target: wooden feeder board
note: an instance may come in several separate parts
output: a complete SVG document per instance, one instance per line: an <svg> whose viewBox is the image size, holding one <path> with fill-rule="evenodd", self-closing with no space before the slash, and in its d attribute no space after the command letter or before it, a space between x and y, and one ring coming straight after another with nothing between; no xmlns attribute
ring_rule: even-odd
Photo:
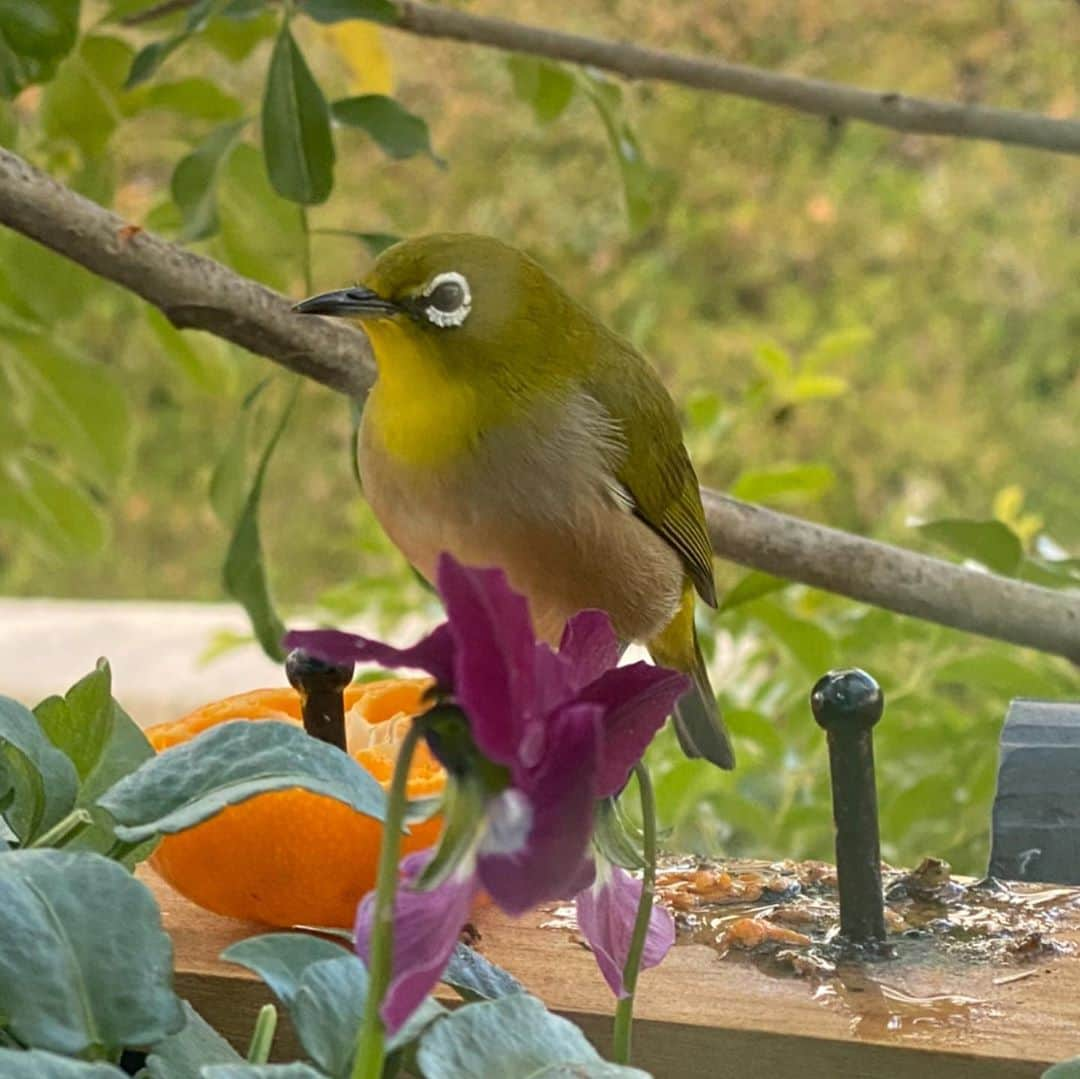
<svg viewBox="0 0 1080 1079"><path fill-rule="evenodd" d="M721 1079L739 1076L776 1079L1036 1079L1048 1065L1080 1053L1080 957L1063 953L1006 965L984 962L910 964L892 960L840 968L830 977L780 976L736 955L721 958L713 947L680 943L659 967L641 975L634 1032L634 1063L660 1079ZM478 949L490 960L508 970L552 1009L579 1024L602 1053L609 1048L613 1000L592 959L564 914L555 908L541 909L515 922L490 907L477 910ZM243 968L220 961L219 954L236 940L269 930L206 913L181 897L145 866L137 874L154 892L175 947L176 990L238 1048L246 1047L258 1008L273 998L264 984ZM285 1022L274 1052L279 1060L302 1056ZM1080 908L1075 908L1064 934L1080 944ZM448 1004L458 999L448 991L440 997Z"/></svg>

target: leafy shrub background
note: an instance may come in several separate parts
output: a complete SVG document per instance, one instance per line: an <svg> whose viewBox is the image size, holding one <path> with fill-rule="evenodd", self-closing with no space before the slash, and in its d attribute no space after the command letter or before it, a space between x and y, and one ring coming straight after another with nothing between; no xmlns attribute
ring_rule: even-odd
<svg viewBox="0 0 1080 1079"><path fill-rule="evenodd" d="M305 211L275 193L267 175L259 111L281 12L256 2L227 5L141 83L123 88L140 48L184 31L186 13L131 29L120 20L145 2L83 3L78 43L45 81L0 104L0 140L130 221L171 235L292 296L359 278L384 237L450 228L494 232L528 249L652 358L685 409L689 441L703 481L837 526L1063 585L1075 569L1038 559L1080 547L1076 423L1080 410L1080 182L1076 159L981 143L902 136L861 125L837 125L744 101L655 84L631 88L479 49L383 31L370 22L316 22L339 5L311 0L291 22L294 38L329 101L391 93L398 104L337 106L334 116L366 124L336 128L337 162L330 199ZM242 407L268 366L206 335L179 334L137 300L7 232L0 251L0 588L11 594L221 599L221 564L259 451L270 435L289 389L276 384ZM704 619L743 762L733 778L681 760L669 739L655 747L661 809L674 845L748 854L828 856L830 833L824 748L805 706L810 684L830 664L866 666L884 684L888 705L877 741L885 856L908 862L932 851L975 873L983 867L999 725L1012 695L1077 696L1080 680L1070 665L790 587L733 602L770 583L718 565L729 608ZM1069 115L1078 111L1080 25L1052 0L1017 5L832 3L805 0L719 5L622 0L559 10L558 26L871 86ZM428 601L357 495L348 455L352 422L346 402L306 386L266 477L261 520L272 588L281 603L395 617ZM538 22L554 21L543 5L512 0L469 7ZM910 519L999 519L996 525L919 534Z"/></svg>

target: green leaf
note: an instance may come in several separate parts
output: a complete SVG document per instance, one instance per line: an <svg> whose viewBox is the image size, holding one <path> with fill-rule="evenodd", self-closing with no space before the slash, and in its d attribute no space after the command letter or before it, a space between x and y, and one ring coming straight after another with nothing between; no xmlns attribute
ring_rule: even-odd
<svg viewBox="0 0 1080 1079"><path fill-rule="evenodd" d="M815 622L800 618L778 604L766 599L761 599L748 606L748 613L766 626L800 664L808 675L815 679L835 666L835 644L827 631Z"/></svg>
<svg viewBox="0 0 1080 1079"><path fill-rule="evenodd" d="M1055 679L1048 677L1046 669L1036 669L1032 664L1026 664L994 650L966 656L949 662L938 668L934 675L937 682L953 683L974 687L990 687L1009 697L1025 696L1029 697L1052 696L1057 694L1062 688Z"/></svg>
<svg viewBox="0 0 1080 1079"><path fill-rule="evenodd" d="M63 62L55 78L46 87L41 106L41 119L45 131L52 139L69 139L79 146L85 156L93 157L102 153L121 116L120 98L125 75L130 65L133 52L127 44L115 38L90 34L81 41L76 51Z"/></svg>
<svg viewBox="0 0 1080 1079"><path fill-rule="evenodd" d="M385 795L379 783L347 754L308 735L298 726L269 720L253 721L239 720L218 725L188 742L157 755L108 790L97 802L115 818L117 835L128 842L141 842L157 834L170 834L190 828L226 808L268 791L302 788L335 799L376 820L384 819Z"/></svg>
<svg viewBox="0 0 1080 1079"><path fill-rule="evenodd" d="M447 967L439 980L453 988L465 1001L495 1000L513 994L526 992L521 983L508 972L490 961L473 948L459 942L455 947Z"/></svg>
<svg viewBox="0 0 1080 1079"><path fill-rule="evenodd" d="M109 816L94 804L102 793L154 755L154 750L141 730L111 695L111 671L106 661L101 660L96 670L75 684L64 697L51 696L35 706L34 713L48 738L73 761L79 775L80 786L76 805L91 810L94 822L64 846L70 850L91 850L106 854L116 850L118 841ZM132 851L124 849L125 864L132 864L148 856L151 848L143 847Z"/></svg>
<svg viewBox="0 0 1080 1079"><path fill-rule="evenodd" d="M298 933L273 933L238 942L221 954L223 959L243 966L257 973L269 986L289 1012L292 1022L307 1053L328 1075L348 1075L355 1049L355 1034L361 1020L368 990L368 975L359 957L328 940ZM444 1009L430 998L387 1044L391 1051L415 1039L424 1027L445 1013Z"/></svg>
<svg viewBox="0 0 1080 1079"><path fill-rule="evenodd" d="M210 334L197 331L179 331L159 309L147 306L144 312L146 323L165 356L176 364L193 384L203 391L216 396L224 396L232 392L236 385L237 377L236 365L223 342Z"/></svg>
<svg viewBox="0 0 1080 1079"><path fill-rule="evenodd" d="M0 235L0 300L18 316L34 322L51 336L51 344L58 348L70 349L58 339L61 323L79 318L90 299L102 293L101 279L71 260L18 234L12 232ZM15 346L24 339L7 342Z"/></svg>
<svg viewBox="0 0 1080 1079"><path fill-rule="evenodd" d="M790 354L775 342L763 342L754 350L753 359L755 364L762 376L771 382L783 384L793 376L793 364Z"/></svg>
<svg viewBox="0 0 1080 1079"><path fill-rule="evenodd" d="M263 978L287 1008L299 1038L307 1054L330 1076L348 1075L355 1049L355 1033L361 1020L368 991L368 976L363 964L357 956L328 941L294 933L268 935L241 942L226 950L221 957L252 969Z"/></svg>
<svg viewBox="0 0 1080 1079"><path fill-rule="evenodd" d="M785 751L786 745L775 724L759 712L748 709L724 709L724 719L729 729L739 742L749 742L754 744L766 755L775 760L781 759Z"/></svg>
<svg viewBox="0 0 1080 1079"><path fill-rule="evenodd" d="M1080 567L1075 559L1052 560L1030 556L1024 556L1018 575L1022 579L1051 588L1080 588Z"/></svg>
<svg viewBox="0 0 1080 1079"><path fill-rule="evenodd" d="M332 190L335 155L331 131L329 110L322 92L311 73L286 24L278 35L270 61L261 114L263 149L271 185L280 195L297 203L308 205L324 202Z"/></svg>
<svg viewBox="0 0 1080 1079"><path fill-rule="evenodd" d="M821 337L808 352L801 357L800 370L807 374L821 373L835 363L865 351L873 341L875 336L873 330L866 326L855 326L850 328L829 333Z"/></svg>
<svg viewBox="0 0 1080 1079"><path fill-rule="evenodd" d="M601 800L597 803L594 818L593 843L609 862L624 868L636 870L642 869L645 864L640 841L631 836L621 813L617 800L609 797Z"/></svg>
<svg viewBox="0 0 1080 1079"><path fill-rule="evenodd" d="M363 244L371 256L376 257L384 251L402 240L399 235L377 232L363 232L345 229L327 228L317 228L311 230L314 234L350 237L359 241Z"/></svg>
<svg viewBox="0 0 1080 1079"><path fill-rule="evenodd" d="M231 0L222 13L223 17L215 20L207 26L203 34L206 43L234 64L238 64L249 56L261 42L275 35L278 29L279 21L277 13L270 4L253 0Z"/></svg>
<svg viewBox="0 0 1080 1079"><path fill-rule="evenodd" d="M87 557L101 551L108 535L107 522L97 503L89 497L82 487L63 477L49 464L34 456L24 454L0 462L0 520L16 524L54 553L65 558Z"/></svg>
<svg viewBox="0 0 1080 1079"><path fill-rule="evenodd" d="M26 86L51 79L59 63L74 47L78 32L80 0L0 0L0 96L12 98Z"/></svg>
<svg viewBox="0 0 1080 1079"><path fill-rule="evenodd" d="M848 392L850 385L846 379L838 376L801 373L795 377L784 391L784 398L794 404L803 403L813 400L825 400L842 396Z"/></svg>
<svg viewBox="0 0 1080 1079"><path fill-rule="evenodd" d="M511 74L515 96L531 106L538 122L542 124L551 123L563 113L573 98L576 88L575 76L560 64L522 55L512 55L507 60L507 66Z"/></svg>
<svg viewBox="0 0 1080 1079"><path fill-rule="evenodd" d="M275 1064L216 1064L208 1066L199 1073L199 1079L325 1079L325 1074L302 1062Z"/></svg>
<svg viewBox="0 0 1080 1079"><path fill-rule="evenodd" d="M653 191L655 176L645 159L639 142L623 111L622 104L622 88L615 82L598 73L586 70L581 74L585 91L600 115L618 164L625 198L628 219L632 232L642 231L653 218Z"/></svg>
<svg viewBox="0 0 1080 1079"><path fill-rule="evenodd" d="M182 214L183 226L178 239L181 243L204 239L216 233L219 227L217 197L218 182L229 155L236 145L247 121L239 120L222 125L210 133L194 150L179 161L172 175L170 186L172 197Z"/></svg>
<svg viewBox="0 0 1080 1079"><path fill-rule="evenodd" d="M209 79L198 77L188 77L147 87L126 99L122 104L126 115L160 109L176 113L190 118L216 123L239 120L245 108L240 100Z"/></svg>
<svg viewBox="0 0 1080 1079"><path fill-rule="evenodd" d="M126 1046L152 1044L181 1029L184 1014L172 988L172 944L161 926L160 914L150 891L120 866L94 854L43 850L13 852L0 860L0 909L4 910L5 946L0 951L0 1011L11 1034L23 1044L75 1056L91 1050L111 1054Z"/></svg>
<svg viewBox="0 0 1080 1079"><path fill-rule="evenodd" d="M426 864L415 884L416 889L423 891L433 889L448 879L461 862L475 850L479 832L484 820L485 791L482 780L474 776L463 775L448 783L444 793L443 816L444 822L438 845L433 856Z"/></svg>
<svg viewBox="0 0 1080 1079"><path fill-rule="evenodd" d="M246 466L248 433L250 425L250 411L244 407L237 414L227 444L212 473L209 494L211 505L220 522L227 527L234 527L243 511L247 496L247 470Z"/></svg>
<svg viewBox="0 0 1080 1079"><path fill-rule="evenodd" d="M147 44L135 55L125 83L125 89L134 89L151 78L165 61L187 38L187 34L178 34L168 38Z"/></svg>
<svg viewBox="0 0 1080 1079"><path fill-rule="evenodd" d="M1080 1079L1080 1056L1078 1056L1054 1065L1043 1073L1041 1079Z"/></svg>
<svg viewBox="0 0 1080 1079"><path fill-rule="evenodd" d="M1008 526L997 520L974 520L955 518L944 518L918 525L917 530L928 539L945 547L961 557L979 562L994 572L1008 576L1015 575L1020 566L1023 550L1020 540Z"/></svg>
<svg viewBox="0 0 1080 1079"><path fill-rule="evenodd" d="M203 29L212 17L220 11L227 0L198 0L189 8L184 27L181 31L163 40L147 45L135 56L124 87L130 90L152 77L166 59L192 36Z"/></svg>
<svg viewBox="0 0 1080 1079"><path fill-rule="evenodd" d="M782 465L759 469L748 469L743 471L732 486L731 493L734 497L748 501L798 503L816 500L831 490L835 483L835 474L829 466L824 464L804 464L800 465Z"/></svg>
<svg viewBox="0 0 1080 1079"><path fill-rule="evenodd" d="M361 19L389 24L397 23L399 15L397 8L388 0L300 0L299 10L319 23L331 23L353 19Z"/></svg>
<svg viewBox="0 0 1080 1079"><path fill-rule="evenodd" d="M342 946L320 937L298 932L280 932L247 938L232 945L220 955L223 960L242 966L254 972L263 980L286 1007L290 1008L300 985L305 970L311 965L346 954Z"/></svg>
<svg viewBox="0 0 1080 1079"><path fill-rule="evenodd" d="M432 150L428 125L422 118L408 111L393 98L378 94L365 94L335 101L331 107L332 117L339 123L364 130L389 157L396 159L404 159L423 153L440 165L445 164Z"/></svg>
<svg viewBox="0 0 1080 1079"><path fill-rule="evenodd" d="M242 1063L243 1059L230 1044L185 1001L182 1005L185 1019L183 1028L155 1044L146 1061L147 1079L202 1079L204 1065Z"/></svg>
<svg viewBox="0 0 1080 1079"><path fill-rule="evenodd" d="M219 257L238 272L281 290L293 288L301 267L301 254L305 240L296 206L280 197L269 184L261 154L253 147L241 142L232 153L219 182L220 234L213 244L220 249Z"/></svg>
<svg viewBox="0 0 1080 1079"><path fill-rule="evenodd" d="M66 816L75 807L78 787L78 775L72 762L50 742L33 713L11 698L0 696L0 780L6 775L8 783L0 782L0 791L9 785L14 792L14 799L4 810L4 819L24 845Z"/></svg>
<svg viewBox="0 0 1080 1079"><path fill-rule="evenodd" d="M421 1040L417 1061L425 1079L489 1079L497 1075L501 1079L537 1079L561 1076L649 1079L644 1071L606 1063L574 1024L547 1011L539 1000L526 994L514 994L497 1000L463 1007L431 1027Z"/></svg>
<svg viewBox="0 0 1080 1079"><path fill-rule="evenodd" d="M6 1079L125 1079L127 1073L110 1064L85 1062L42 1050L24 1051L4 1048L0 1048L0 1074Z"/></svg>
<svg viewBox="0 0 1080 1079"><path fill-rule="evenodd" d="M30 425L37 438L64 451L82 475L105 486L114 481L126 465L130 451L131 427L127 395L113 373L101 363L88 360L44 335L26 335L14 342L15 369L30 403Z"/></svg>
<svg viewBox="0 0 1080 1079"><path fill-rule="evenodd" d="M295 406L300 390L300 381L296 380L294 387L259 461L252 485L230 541L223 569L224 584L228 594L241 603L250 618L254 632L265 653L277 662L284 662L284 653L281 642L285 634L285 627L273 604L270 594L258 522L258 515L265 478L269 463Z"/></svg>
<svg viewBox="0 0 1080 1079"><path fill-rule="evenodd" d="M718 609L721 612L732 610L744 604L786 588L791 582L760 571L753 570L744 575L739 582L726 593Z"/></svg>
<svg viewBox="0 0 1080 1079"><path fill-rule="evenodd" d="M356 1034L362 1019L369 988L367 971L357 955L343 953L336 957L317 962L305 968L289 1008L291 1019L306 1052L326 1075L346 1077L350 1074L356 1047Z"/></svg>

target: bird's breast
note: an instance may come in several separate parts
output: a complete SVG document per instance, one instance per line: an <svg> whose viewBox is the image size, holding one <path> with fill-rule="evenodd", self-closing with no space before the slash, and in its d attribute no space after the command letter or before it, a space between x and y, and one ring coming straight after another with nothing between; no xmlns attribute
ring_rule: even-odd
<svg viewBox="0 0 1080 1079"><path fill-rule="evenodd" d="M621 637L641 640L667 621L678 602L684 572L674 551L627 509L614 488L614 473L621 447L617 429L592 400L580 396L539 411L524 423L484 431L467 447L451 456L438 453L401 455L385 438L382 413L365 411L359 446L359 464L365 495L388 535L422 574L432 579L440 552L448 551L465 564L503 567L513 585L527 595L539 633L556 641L567 616L588 606L608 610ZM439 438L436 428L413 428L413 442Z"/></svg>

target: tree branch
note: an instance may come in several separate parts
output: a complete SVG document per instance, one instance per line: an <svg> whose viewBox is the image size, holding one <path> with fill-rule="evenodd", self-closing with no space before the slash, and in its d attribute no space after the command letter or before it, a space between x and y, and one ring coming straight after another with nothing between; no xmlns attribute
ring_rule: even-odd
<svg viewBox="0 0 1080 1079"><path fill-rule="evenodd" d="M906 96L898 93L868 90L837 83L776 73L749 66L693 57L634 44L587 37L436 6L417 0L394 0L400 14L394 27L422 36L453 39L603 69L631 79L653 79L739 96L832 118L850 118L901 131L1013 143L1061 153L1080 154L1080 122L1018 111Z"/></svg>
<svg viewBox="0 0 1080 1079"><path fill-rule="evenodd" d="M392 27L423 37L450 39L602 69L631 79L650 79L744 97L821 116L857 120L905 132L994 141L1068 154L1080 154L1080 122L1020 111L908 96L896 92L870 90L833 82L772 72L751 66L689 56L630 43L588 37L433 5L417 0L392 0L399 13ZM193 0L167 0L127 18L129 24L141 23L190 5Z"/></svg>
<svg viewBox="0 0 1080 1079"><path fill-rule="evenodd" d="M287 299L207 258L189 252L143 230L130 235L122 219L72 191L7 150L0 148L0 222L132 291L163 311L177 326L209 331L342 393L361 398L373 382L373 366L366 337L347 326L324 319L295 317ZM731 561L901 613L1080 661L1080 597L965 568L753 506L706 489L703 493L714 550Z"/></svg>

